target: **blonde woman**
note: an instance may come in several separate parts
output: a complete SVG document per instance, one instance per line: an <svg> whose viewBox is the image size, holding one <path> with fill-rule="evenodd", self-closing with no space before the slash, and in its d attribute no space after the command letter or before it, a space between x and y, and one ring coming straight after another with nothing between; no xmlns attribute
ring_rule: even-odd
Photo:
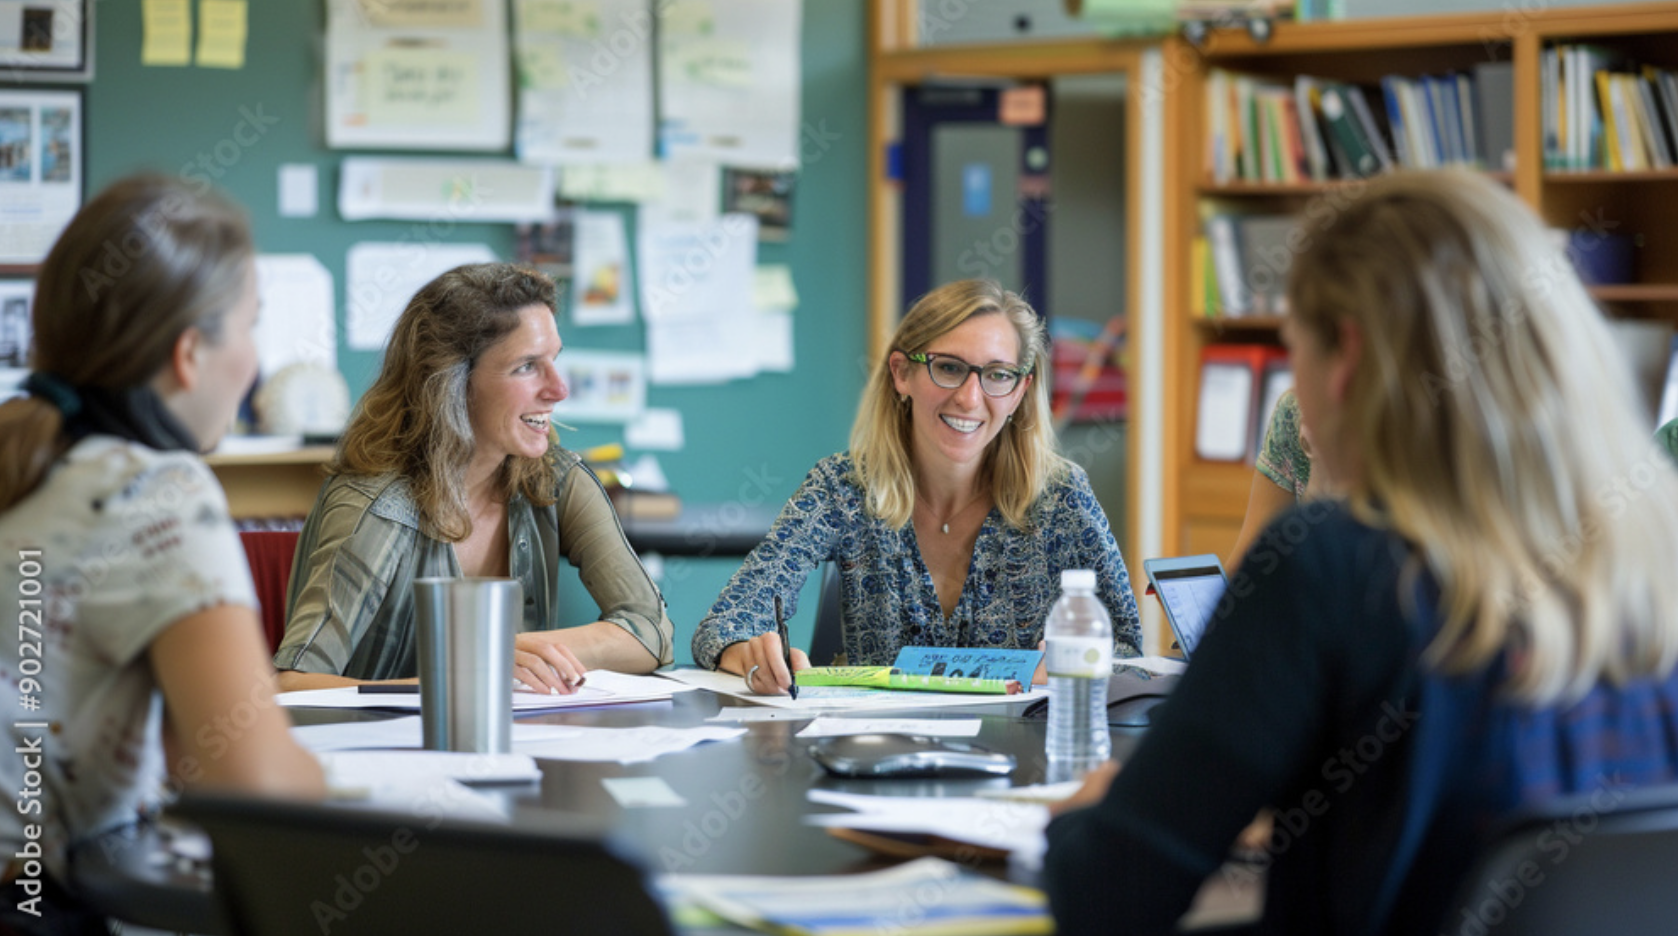
<svg viewBox="0 0 1678 936"><path fill-rule="evenodd" d="M589 668L645 673L672 660L672 628L660 593L629 546L605 491L577 455L559 444L548 417L568 391L554 361L563 348L555 322L555 285L539 273L508 263L461 266L438 277L415 294L395 327L378 379L362 399L329 470L333 473L305 523L291 577L287 630L275 657L283 689L305 689L416 677L413 581L420 577L497 576L520 580L527 601L511 664L515 678L536 690L573 693ZM558 619L558 563L574 565L601 612L598 620L563 626Z"/></svg>
<svg viewBox="0 0 1678 936"><path fill-rule="evenodd" d="M1276 809L1263 929L1291 933L1454 933L1448 902L1496 818L1562 794L1672 781L1678 774L1678 583L1669 566L1678 549L1678 475L1648 440L1624 366L1593 303L1529 211L1509 191L1474 173L1444 172L1386 177L1341 213L1310 226L1290 284L1291 314L1285 325L1303 424L1346 501L1307 503L1277 522L1289 547L1263 569L1249 559L1231 585L1232 603L1139 749L1103 793L1100 778L1050 828L1045 880L1062 934L1105 932L1116 918L1134 933L1169 933L1201 881L1219 865L1233 837L1261 805Z"/></svg>
<svg viewBox="0 0 1678 936"><path fill-rule="evenodd" d="M1057 454L1040 367L1047 359L1044 326L1021 297L986 279L947 283L920 299L905 315L864 391L849 450L818 463L696 629L692 647L698 664L747 677L749 690L765 694L785 693L792 684L772 611L777 596L790 617L805 578L823 561L837 561L842 591L843 649L851 664L890 664L902 646L1036 648L1045 618L1058 593L1060 570L1083 567L1097 571L1098 593L1114 620L1116 656L1136 656L1140 638L1136 606L1123 559L1083 471ZM809 665L802 651L792 651L792 670Z"/></svg>
<svg viewBox="0 0 1678 936"><path fill-rule="evenodd" d="M258 371L253 331L258 315L254 248L245 218L234 206L174 178L141 175L120 179L88 202L68 224L37 275L29 396L0 405L0 582L15 631L0 646L0 703L9 713L0 783L18 799L0 814L1 879L10 898L0 904L0 933L106 933L103 923L76 907L66 869L72 848L102 832L156 812L176 784L302 796L324 793L321 767L291 738L288 718L276 704L252 580L218 483L197 455L216 444Z"/></svg>

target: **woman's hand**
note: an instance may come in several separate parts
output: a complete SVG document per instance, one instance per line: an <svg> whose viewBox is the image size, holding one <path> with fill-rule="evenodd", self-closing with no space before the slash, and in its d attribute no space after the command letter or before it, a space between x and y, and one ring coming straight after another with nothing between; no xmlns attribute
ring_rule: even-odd
<svg viewBox="0 0 1678 936"><path fill-rule="evenodd" d="M773 632L766 632L748 640L729 645L719 659L719 668L745 677L748 690L761 695L787 694L793 684L793 671L809 668L810 663L806 653L796 647L791 650L791 671L787 667L779 635Z"/></svg>
<svg viewBox="0 0 1678 936"><path fill-rule="evenodd" d="M1031 685L1036 686L1046 685L1048 679L1046 668L1047 661L1046 650L1046 639L1038 642L1037 649L1044 653L1032 677Z"/></svg>
<svg viewBox="0 0 1678 936"><path fill-rule="evenodd" d="M533 691L544 693L573 694L583 683L586 668L562 637L563 631L550 630L518 633L515 638L513 677Z"/></svg>
<svg viewBox="0 0 1678 936"><path fill-rule="evenodd" d="M1117 761L1110 760L1086 773L1082 786L1071 796L1066 799L1049 805L1051 818L1071 811L1095 805L1103 799L1121 766Z"/></svg>

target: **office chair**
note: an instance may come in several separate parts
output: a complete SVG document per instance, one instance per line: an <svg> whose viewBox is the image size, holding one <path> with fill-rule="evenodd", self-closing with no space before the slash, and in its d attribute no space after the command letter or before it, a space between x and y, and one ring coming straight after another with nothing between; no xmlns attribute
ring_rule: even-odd
<svg viewBox="0 0 1678 936"><path fill-rule="evenodd" d="M1442 923L1444 933L1493 933L1497 936L1670 936L1678 919L1678 888L1673 887L1673 869L1678 867L1678 785L1630 791L1604 790L1561 800L1510 822L1482 854Z"/></svg>
<svg viewBox="0 0 1678 936"><path fill-rule="evenodd" d="M284 634L286 622L286 600L293 559L300 531L240 531L260 607L260 615L271 653L277 650Z"/></svg>
<svg viewBox="0 0 1678 936"><path fill-rule="evenodd" d="M809 656L811 663L818 666L833 665L837 657L845 653L842 641L842 612L840 579L837 564L833 562L824 563L817 610Z"/></svg>
<svg viewBox="0 0 1678 936"><path fill-rule="evenodd" d="M411 936L416 933L508 932L632 936L672 936L666 912L649 891L645 873L600 831L565 830L539 816L523 816L517 827L438 819L410 811L379 812L328 805L190 792L171 811L205 829L212 840L214 888L233 936L282 936L326 932L339 936Z"/></svg>

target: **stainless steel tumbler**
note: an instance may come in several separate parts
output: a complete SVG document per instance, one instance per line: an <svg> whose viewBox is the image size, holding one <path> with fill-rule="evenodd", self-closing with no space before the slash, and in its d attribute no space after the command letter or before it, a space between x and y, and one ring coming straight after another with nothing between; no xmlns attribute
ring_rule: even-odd
<svg viewBox="0 0 1678 936"><path fill-rule="evenodd" d="M415 615L424 744L426 749L486 753L509 753L511 733L513 644L523 606L522 585L511 578L422 578L415 581Z"/></svg>

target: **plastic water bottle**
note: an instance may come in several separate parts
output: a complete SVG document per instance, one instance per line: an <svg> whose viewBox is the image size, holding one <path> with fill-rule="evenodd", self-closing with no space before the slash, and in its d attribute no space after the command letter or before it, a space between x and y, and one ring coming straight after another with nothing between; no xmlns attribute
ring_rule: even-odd
<svg viewBox="0 0 1678 936"><path fill-rule="evenodd" d="M1106 714L1107 683L1112 664L1112 628L1109 614L1096 596L1096 576L1092 570L1066 570L1061 573L1062 594L1050 612L1045 626L1046 664L1050 696L1046 751L1049 783L1076 779L1111 756L1111 743Z"/></svg>

